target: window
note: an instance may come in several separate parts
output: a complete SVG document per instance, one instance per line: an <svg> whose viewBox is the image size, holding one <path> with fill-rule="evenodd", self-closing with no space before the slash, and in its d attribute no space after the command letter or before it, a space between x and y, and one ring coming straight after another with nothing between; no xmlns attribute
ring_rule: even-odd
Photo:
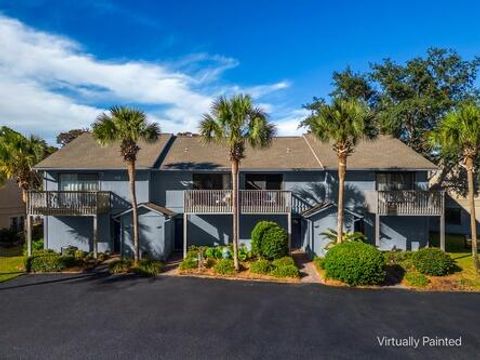
<svg viewBox="0 0 480 360"><path fill-rule="evenodd" d="M462 224L461 213L461 209L459 208L446 208L445 211L445 221L447 224L454 225L460 225Z"/></svg>
<svg viewBox="0 0 480 360"><path fill-rule="evenodd" d="M202 190L217 190L230 189L231 187L230 174L212 173L198 174L193 173L193 189Z"/></svg>
<svg viewBox="0 0 480 360"><path fill-rule="evenodd" d="M413 190L415 185L415 177L413 172L380 172L376 174L376 187L378 191L406 190Z"/></svg>
<svg viewBox="0 0 480 360"><path fill-rule="evenodd" d="M22 216L12 216L14 217L10 217L10 229L17 232L23 231L24 225L24 217Z"/></svg>
<svg viewBox="0 0 480 360"><path fill-rule="evenodd" d="M246 174L246 181L245 188L248 190L281 190L283 181L283 174Z"/></svg>
<svg viewBox="0 0 480 360"><path fill-rule="evenodd" d="M88 173L67 173L65 174L60 174L60 180L59 191L99 191L99 183L98 174Z"/></svg>

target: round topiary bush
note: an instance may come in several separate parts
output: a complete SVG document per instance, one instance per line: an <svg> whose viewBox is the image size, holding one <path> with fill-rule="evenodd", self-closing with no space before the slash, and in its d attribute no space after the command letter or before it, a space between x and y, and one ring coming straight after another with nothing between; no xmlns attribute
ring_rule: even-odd
<svg viewBox="0 0 480 360"><path fill-rule="evenodd" d="M363 285L373 285L382 283L385 279L384 263L385 263L383 255L378 249L371 245L361 242L354 241L342 243L335 246L327 252L323 264L328 278L336 279L344 282L352 286Z"/></svg>
<svg viewBox="0 0 480 360"><path fill-rule="evenodd" d="M257 223L252 231L251 236L251 250L253 254L257 256L261 256L263 235L265 231L273 227L278 226L275 222L269 221L261 221Z"/></svg>
<svg viewBox="0 0 480 360"><path fill-rule="evenodd" d="M278 225L266 229L263 234L261 242L261 256L270 260L274 259L278 259L288 255L288 236L286 231Z"/></svg>
<svg viewBox="0 0 480 360"><path fill-rule="evenodd" d="M426 275L441 276L448 274L453 271L455 265L454 261L450 256L440 249L436 248L424 248L419 250L412 255L412 260L414 265L418 272Z"/></svg>

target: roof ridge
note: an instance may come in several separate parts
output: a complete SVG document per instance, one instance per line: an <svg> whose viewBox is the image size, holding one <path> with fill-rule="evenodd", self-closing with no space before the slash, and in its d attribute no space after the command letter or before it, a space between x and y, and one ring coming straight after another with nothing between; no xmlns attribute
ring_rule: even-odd
<svg viewBox="0 0 480 360"><path fill-rule="evenodd" d="M319 164L322 169L326 169L325 168L318 156L316 154L311 145L308 141L305 135L302 135L302 137L306 143L313 155L316 160Z"/></svg>

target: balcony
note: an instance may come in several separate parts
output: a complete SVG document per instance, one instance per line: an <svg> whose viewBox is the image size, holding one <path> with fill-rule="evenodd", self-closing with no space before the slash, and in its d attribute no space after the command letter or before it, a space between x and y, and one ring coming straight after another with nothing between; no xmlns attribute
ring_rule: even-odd
<svg viewBox="0 0 480 360"><path fill-rule="evenodd" d="M284 214L291 212L291 193L288 191L274 190L240 190L239 193L240 212L244 214ZM232 190L188 190L184 192L184 212L195 214L230 214L233 212L232 201Z"/></svg>
<svg viewBox="0 0 480 360"><path fill-rule="evenodd" d="M79 191L40 191L38 192L29 192L28 197L27 207L29 215L73 216L91 216L106 213L111 209L111 193L99 191L95 192Z"/></svg>
<svg viewBox="0 0 480 360"><path fill-rule="evenodd" d="M441 216L444 212L444 192L438 191L429 191L408 190L404 191L377 191L377 215L414 216Z"/></svg>

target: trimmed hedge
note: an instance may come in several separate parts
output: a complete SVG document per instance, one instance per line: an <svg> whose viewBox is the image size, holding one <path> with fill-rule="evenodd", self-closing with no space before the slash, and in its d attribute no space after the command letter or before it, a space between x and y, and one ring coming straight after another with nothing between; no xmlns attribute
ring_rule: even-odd
<svg viewBox="0 0 480 360"><path fill-rule="evenodd" d="M273 227L278 226L275 222L269 221L261 221L257 223L252 231L251 236L251 242L252 252L254 255L261 256L262 252L262 242L263 236L266 231L267 230Z"/></svg>
<svg viewBox="0 0 480 360"><path fill-rule="evenodd" d="M270 275L272 275L277 277L298 278L300 275L298 268L294 265L289 264L291 265L282 265L274 268Z"/></svg>
<svg viewBox="0 0 480 360"><path fill-rule="evenodd" d="M324 267L328 278L336 279L344 282L352 286L363 285L370 285L381 284L385 279L385 273L384 268L385 262L383 254L374 246L360 242L355 241L342 243L335 246L327 252L324 261Z"/></svg>
<svg viewBox="0 0 480 360"><path fill-rule="evenodd" d="M145 260L140 260L137 265L132 268L133 272L139 275L146 276L155 276L161 273L163 269L163 263L159 261L147 259L143 259Z"/></svg>
<svg viewBox="0 0 480 360"><path fill-rule="evenodd" d="M62 256L52 251L45 250L41 250L36 252L33 256L25 258L25 268L27 272L58 272L70 267L76 266L76 259L72 256Z"/></svg>
<svg viewBox="0 0 480 360"><path fill-rule="evenodd" d="M426 275L441 276L446 275L452 272L454 268L455 264L453 259L447 254L440 249L436 248L424 248L419 250L412 255L412 260L415 267L419 272Z"/></svg>
<svg viewBox="0 0 480 360"><path fill-rule="evenodd" d="M214 271L219 274L224 275L231 275L235 273L235 269L233 260L227 259L221 259L217 261L217 262L213 267Z"/></svg>
<svg viewBox="0 0 480 360"><path fill-rule="evenodd" d="M266 229L262 236L261 246L261 256L270 260L282 258L288 254L288 236L286 231L278 225Z"/></svg>
<svg viewBox="0 0 480 360"><path fill-rule="evenodd" d="M425 287L430 283L429 279L425 275L418 272L407 272L404 277L407 283L408 284L415 287Z"/></svg>
<svg viewBox="0 0 480 360"><path fill-rule="evenodd" d="M260 259L250 264L250 272L257 274L261 274L266 275L270 273L273 269L273 267L269 260L264 259Z"/></svg>

